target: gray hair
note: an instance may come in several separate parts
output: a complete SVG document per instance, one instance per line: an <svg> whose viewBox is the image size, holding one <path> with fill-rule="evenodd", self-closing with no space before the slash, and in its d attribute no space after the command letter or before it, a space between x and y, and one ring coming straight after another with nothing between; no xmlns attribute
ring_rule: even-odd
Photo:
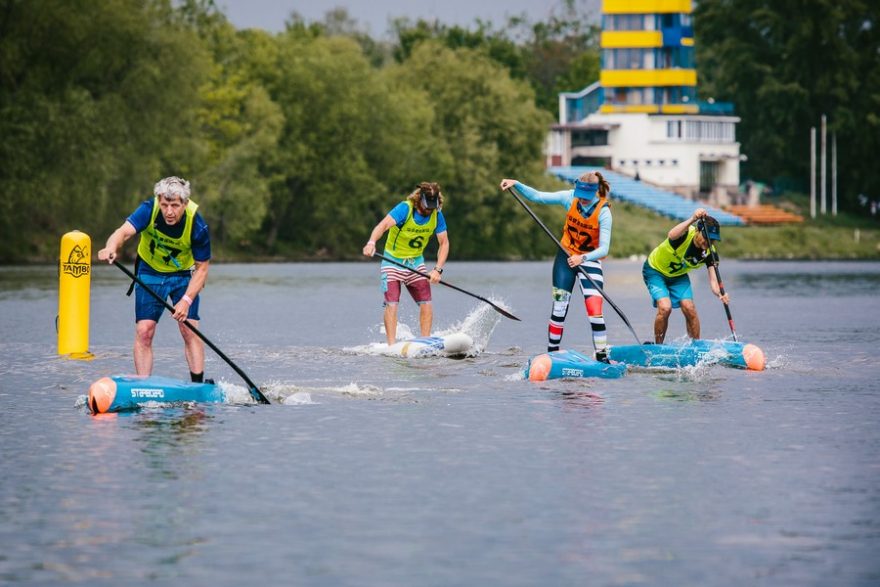
<svg viewBox="0 0 880 587"><path fill-rule="evenodd" d="M188 202L190 195L190 182L176 176L171 176L162 179L154 185L154 195L157 197L163 196L168 199L173 199L178 198L184 203Z"/></svg>

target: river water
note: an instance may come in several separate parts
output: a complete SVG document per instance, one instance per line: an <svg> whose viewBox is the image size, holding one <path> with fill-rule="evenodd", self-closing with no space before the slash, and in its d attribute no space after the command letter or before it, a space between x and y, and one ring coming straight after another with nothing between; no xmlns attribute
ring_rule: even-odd
<svg viewBox="0 0 880 587"><path fill-rule="evenodd" d="M518 371L546 345L551 262L529 263L450 263L444 279L503 305L523 320L502 319L489 306L448 288L434 287L435 331L465 330L475 336L482 352L467 359L399 359L369 352L383 337L376 263L213 265L202 303L202 331L261 387L274 405L254 405L237 375L208 349L207 375L220 381L234 401L228 404L155 407L127 414L91 416L84 403L89 383L103 376L132 372L133 299L125 297L126 278L116 267L93 266L90 347L94 361L75 361L56 357L57 276L55 267L0 267L0 583L17 585L307 585L311 586L880 585L880 263L722 262L739 339L758 344L768 355L768 370L756 373L710 365L673 372L634 372L619 380L524 381ZM654 315L636 261L609 261L606 266L606 291L628 317L640 338L648 340ZM166 315L158 327L155 374L183 378L188 374L177 328ZM693 279L705 339L730 335L721 304L709 295L704 272ZM569 312L563 347L590 350L584 309L578 301ZM606 304L610 343L633 344L633 336ZM415 305L406 296L401 305L402 331L417 327ZM678 312L671 318L670 339L684 335L683 319Z"/></svg>

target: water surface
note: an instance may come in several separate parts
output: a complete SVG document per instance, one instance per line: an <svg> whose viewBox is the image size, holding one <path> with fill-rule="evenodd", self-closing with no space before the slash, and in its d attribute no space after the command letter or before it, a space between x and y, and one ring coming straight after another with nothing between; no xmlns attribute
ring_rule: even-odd
<svg viewBox="0 0 880 587"><path fill-rule="evenodd" d="M102 376L132 372L133 306L123 273L110 266L92 268L90 363L56 357L57 274L54 267L0 268L0 583L38 585L239 585L256 583L317 586L458 585L877 585L880 576L880 387L877 349L880 342L880 263L722 262L739 338L764 348L770 368L761 374L708 365L676 372L631 374L619 380L524 381L518 373L529 357L544 350L550 306L549 263L450 263L445 280L509 307L523 322L502 319L483 303L447 288L435 287L435 330L471 330L484 351L472 358L404 360L363 353L364 347L383 340L376 264L369 263L213 265L202 305L202 331L266 391L274 405L254 406L233 370L209 352L207 374L221 381L239 403L153 408L129 414L90 416L82 401L90 382ZM637 262L609 261L606 290L646 341L654 318ZM177 327L165 316L155 341L157 374L181 378L187 374ZM700 273L694 286L705 339L729 337L725 314ZM563 346L589 351L589 334L581 303L574 302L568 317ZM636 342L606 305L611 344ZM400 309L405 331L417 327L416 307L405 295ZM670 338L684 335L682 316L672 315Z"/></svg>

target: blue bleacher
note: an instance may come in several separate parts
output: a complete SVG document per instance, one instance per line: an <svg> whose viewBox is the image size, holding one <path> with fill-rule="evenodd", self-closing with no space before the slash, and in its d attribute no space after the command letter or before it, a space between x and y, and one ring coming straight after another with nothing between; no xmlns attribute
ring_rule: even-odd
<svg viewBox="0 0 880 587"><path fill-rule="evenodd" d="M659 214L678 220L684 220L692 216L695 209L702 207L722 225L745 225L744 221L740 217L716 208L686 198L676 193L668 191L637 181L630 177L606 169L595 167L578 166L574 167L552 167L548 169L551 174L565 181L572 183L583 174L589 171L599 171L611 183L611 198L632 203L649 209Z"/></svg>

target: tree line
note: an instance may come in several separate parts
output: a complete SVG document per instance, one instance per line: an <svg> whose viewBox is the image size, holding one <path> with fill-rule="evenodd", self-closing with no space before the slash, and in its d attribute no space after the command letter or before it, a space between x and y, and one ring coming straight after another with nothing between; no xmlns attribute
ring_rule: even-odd
<svg viewBox="0 0 880 587"><path fill-rule="evenodd" d="M558 92L580 89L599 77L598 19L580 11L572 0L544 23L513 17L501 26L479 20L470 28L403 19L394 20L392 40L374 40L343 10L330 11L321 22L308 22L293 13L282 33L236 29L211 0L0 0L0 232L3 263L54 258L59 236L74 227L89 233L98 246L164 175L189 178L218 250L245 256L322 259L355 258L371 226L421 180L441 183L456 257L490 259L529 258L550 254L554 246L497 186L501 177L516 177L541 187L554 185L543 173L542 150L548 126L555 118ZM742 118L740 137L752 177L803 176L805 148L798 144L802 124L826 110L839 137L843 206L852 205L858 193L873 190L880 198L880 168L864 158L878 139L877 7L853 1L818 2L806 24L787 18L785 2L748 2L760 26L749 23L727 1L698 2L696 26L701 83L716 98L734 101ZM831 67L809 51L810 30L830 45ZM730 23L757 28L755 46ZM835 31L823 34L831 17Z"/></svg>

